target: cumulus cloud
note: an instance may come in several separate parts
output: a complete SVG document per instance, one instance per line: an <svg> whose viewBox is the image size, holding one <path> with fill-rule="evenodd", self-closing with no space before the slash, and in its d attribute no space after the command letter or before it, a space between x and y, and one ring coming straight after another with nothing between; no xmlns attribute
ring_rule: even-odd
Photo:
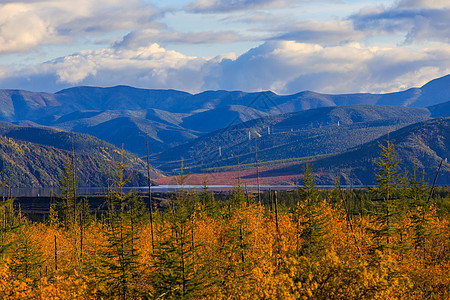
<svg viewBox="0 0 450 300"><path fill-rule="evenodd" d="M428 50L424 52L400 48L396 49L388 48L372 48L362 47L356 43L326 47L316 44L308 44L289 41L266 43L246 53L235 60L225 60L213 67L205 82L205 87L210 88L238 89L257 90L268 88L283 93L293 93L303 90L311 90L330 93L363 92L386 92L399 90L407 86L412 86L442 75L448 74L450 70L450 47Z"/></svg>
<svg viewBox="0 0 450 300"><path fill-rule="evenodd" d="M416 41L436 41L450 43L450 2L446 0L402 0L397 5L388 8L382 7L369 7L348 18L353 21L356 29L363 31L371 31L377 34L405 34L405 43L410 43Z"/></svg>
<svg viewBox="0 0 450 300"><path fill-rule="evenodd" d="M0 13L2 17L0 21L0 53L9 53L23 51L28 51L42 44L55 44L70 41L81 36L112 32L118 30L125 30L152 25L153 20L158 13L155 8L138 0L121 1L117 0L79 0L75 1L69 0L36 0L34 1L2 1L0 5Z"/></svg>
<svg viewBox="0 0 450 300"><path fill-rule="evenodd" d="M54 34L53 30L50 28L45 20L40 18L33 13L30 8L22 4L10 4L6 5L0 6L0 14L3 18L0 22L0 53L5 53L32 48L39 44L43 39Z"/></svg>
<svg viewBox="0 0 450 300"><path fill-rule="evenodd" d="M275 8L286 7L296 2L300 2L297 0L235 0L231 1L227 0L197 0L187 6L187 10L197 13L202 13L221 12L225 12L241 10L246 10L258 8Z"/></svg>
<svg viewBox="0 0 450 300"><path fill-rule="evenodd" d="M88 50L30 67L19 69L4 75L0 82L1 86L8 85L13 87L18 86L25 88L30 87L36 89L36 82L40 82L38 91L55 91L62 88L75 85L94 85L98 86L127 85L151 88L170 88L175 87L180 89L193 90L200 88L202 80L200 70L204 63L204 59L193 57L189 57L175 51L166 50L157 44L152 44L145 47L141 47L132 50L128 49L108 48L96 50Z"/></svg>
<svg viewBox="0 0 450 300"><path fill-rule="evenodd" d="M135 49L107 48L94 51L84 51L29 68L14 71L15 77L7 76L12 73L0 72L0 88L6 85L28 87L33 90L55 91L68 86L81 85L110 86L124 84L146 88L170 88L194 92L198 92L209 89L218 89L252 91L272 90L278 93L292 93L307 90L329 93L370 92L387 92L401 90L414 86L419 86L434 78L450 73L450 46L428 49L424 51L404 48L388 48L364 47L356 43L329 46L291 41L269 41L239 56L232 54L209 58L189 57L175 51L168 50L157 44L153 44Z"/></svg>

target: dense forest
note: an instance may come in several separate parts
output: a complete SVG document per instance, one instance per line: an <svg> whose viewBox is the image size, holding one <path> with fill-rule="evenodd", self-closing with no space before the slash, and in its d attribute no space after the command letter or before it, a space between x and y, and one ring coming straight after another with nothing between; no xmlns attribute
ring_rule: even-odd
<svg viewBox="0 0 450 300"><path fill-rule="evenodd" d="M303 187L291 192L248 193L239 180L228 196L218 199L206 188L197 191L182 188L169 199L169 205L164 209L157 208L151 197L140 197L132 192L124 192L123 188L129 179L124 175L128 164L122 160L116 162L116 178L108 194L107 209L93 214L86 202L77 197L77 177L68 158L61 181L61 194L57 203L52 205L49 216L41 222L32 222L13 206L14 199L4 198L0 208L1 229L0 298L8 299L202 299L448 299L450 295L450 238L449 197L440 197L417 169L410 173L401 173L393 144L388 141L381 145L376 172L377 188L355 190L341 188L338 178L332 190L317 190L314 180L313 166L307 164L303 171ZM179 176L181 185L185 176L182 171Z"/></svg>

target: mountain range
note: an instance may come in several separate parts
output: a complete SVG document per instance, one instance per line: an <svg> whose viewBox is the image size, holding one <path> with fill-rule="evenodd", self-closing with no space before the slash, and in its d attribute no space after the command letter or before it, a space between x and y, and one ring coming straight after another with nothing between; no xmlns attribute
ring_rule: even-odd
<svg viewBox="0 0 450 300"><path fill-rule="evenodd" d="M192 173L207 169L254 163L257 155L260 162L287 161L292 162L343 153L355 147L361 147L390 132L433 118L450 116L450 75L433 80L421 87L389 94L371 94L367 93L332 95L306 91L290 95L278 95L269 91L248 93L239 91L207 91L197 94L173 90L152 90L121 86L105 88L97 87L74 87L54 93L43 93L18 90L0 90L0 120L5 122L0 127L0 134L10 139L70 152L73 147L77 153L101 159L99 149L117 147L112 153L123 147L127 150L136 170L145 168L141 159L147 155L146 137L148 137L152 165L169 175L178 172L181 158ZM152 176L158 176L162 173L154 168Z"/></svg>
<svg viewBox="0 0 450 300"><path fill-rule="evenodd" d="M11 122L22 122L26 120L32 124L37 124L94 135L120 147L124 144L125 149L145 156L145 131L147 131L150 139L150 152L154 154L196 138L212 131L263 116L280 114L321 107L362 104L416 107L424 107L442 103L449 100L450 88L450 74L429 82L420 88L414 88L401 92L385 94L371 94L367 93L338 95L329 95L306 91L290 95L278 95L270 91L249 93L238 91L207 91L195 94L172 90L155 90L139 89L126 86L119 86L107 88L93 87L76 87L63 90L53 94L32 92L17 90L0 90L0 120ZM126 134L118 128L126 128ZM124 136L130 136L129 140L124 140Z"/></svg>

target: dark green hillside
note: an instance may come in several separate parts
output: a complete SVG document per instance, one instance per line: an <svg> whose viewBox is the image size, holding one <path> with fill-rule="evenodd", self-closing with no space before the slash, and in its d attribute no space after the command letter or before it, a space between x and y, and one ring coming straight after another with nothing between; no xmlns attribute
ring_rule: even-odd
<svg viewBox="0 0 450 300"><path fill-rule="evenodd" d="M436 173L438 167L441 160L444 160L437 182L443 184L450 182L450 164L448 164L448 158L450 158L450 118L440 118L417 123L403 128L389 134L389 140L394 143L397 155L401 162L402 169L411 171L415 163L420 172L425 169L427 179L432 181ZM375 184L374 175L376 167L375 161L379 156L379 144L384 143L388 138L385 134L383 137L340 154L334 155L324 158L313 160L314 170L319 176L319 182L326 184L331 184L336 175L340 175L343 183L363 184L368 185ZM288 167L270 171L278 173L291 173L295 172L299 173L303 165L296 165Z"/></svg>
<svg viewBox="0 0 450 300"><path fill-rule="evenodd" d="M59 186L59 180L67 157L72 155L71 151L66 151L47 146L39 145L27 142L20 141L1 136L0 139L0 170L2 170L3 180L10 176L12 187L44 187ZM90 156L83 154L76 154L75 163L79 180L79 186L106 186L108 177L111 177L114 172L114 163L113 161ZM135 186L146 185L147 179L142 173L132 170L128 170L128 175L132 177L130 185Z"/></svg>
<svg viewBox="0 0 450 300"><path fill-rule="evenodd" d="M180 125L185 128L194 130L200 132L211 132L232 125L244 122L261 117L267 116L270 114L246 106L238 105L232 105L209 110L192 115L184 118L182 123Z"/></svg>
<svg viewBox="0 0 450 300"><path fill-rule="evenodd" d="M427 119L430 113L427 109L381 106L356 105L353 106L327 107L257 119L210 133L186 144L170 149L156 156L156 163L160 162L159 167L168 170L175 168L179 165L179 161L183 156L186 166L208 167L237 164L238 156L241 163L252 163L255 158L255 142L258 142L258 157L262 161L296 158L334 153L343 151L370 141L404 126ZM219 146L222 156L219 158Z"/></svg>
<svg viewBox="0 0 450 300"><path fill-rule="evenodd" d="M0 122L0 136L31 143L38 145L49 146L54 148L72 152L72 148L76 154L86 155L92 158L109 161L116 161L120 160L120 155L121 149L109 143L90 135L70 132L47 127L28 127L20 126L5 122ZM130 167L138 170L142 170L146 169L146 163L134 154L126 151L124 153L124 159L130 162ZM153 178L161 176L160 172L152 167L150 172Z"/></svg>

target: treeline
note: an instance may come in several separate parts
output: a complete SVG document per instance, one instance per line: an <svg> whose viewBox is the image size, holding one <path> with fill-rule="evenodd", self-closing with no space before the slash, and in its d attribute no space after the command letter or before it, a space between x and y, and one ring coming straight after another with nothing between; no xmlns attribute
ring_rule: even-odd
<svg viewBox="0 0 450 300"><path fill-rule="evenodd" d="M128 179L123 175L128 163L118 162L114 184L109 190L106 213L92 216L87 203L76 201L77 178L69 159L61 181L62 193L58 204L53 206L46 222L33 223L13 209L12 200L5 199L0 208L1 230L0 298L7 299L311 299L450 299L450 228L448 212L431 197L431 188L419 172L400 173L393 144L388 141L382 148L377 171L378 188L364 191L342 190L337 179L334 189L324 192L316 188L310 165L304 171L304 186L293 193L267 192L261 195L247 193L239 181L227 198L217 201L207 188L198 191L181 189L171 197L169 207L164 210L156 210L151 198L140 198L131 192L125 193L123 188ZM180 183L185 178L181 172Z"/></svg>

